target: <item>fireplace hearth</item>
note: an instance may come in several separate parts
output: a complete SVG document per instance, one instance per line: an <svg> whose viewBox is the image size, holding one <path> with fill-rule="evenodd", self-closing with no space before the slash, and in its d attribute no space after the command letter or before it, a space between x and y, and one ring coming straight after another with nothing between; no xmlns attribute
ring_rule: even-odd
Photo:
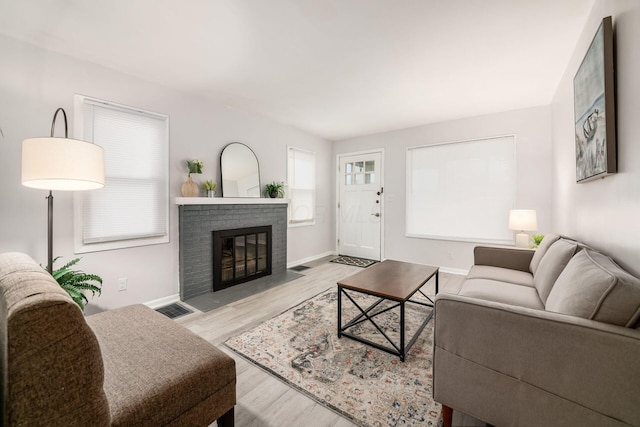
<svg viewBox="0 0 640 427"><path fill-rule="evenodd" d="M271 274L271 245L272 241L271 226L266 226L213 231L213 292Z"/></svg>
<svg viewBox="0 0 640 427"><path fill-rule="evenodd" d="M236 254L236 258L226 258L225 280L233 276L237 280L236 284L266 275L264 265L265 259L272 275L286 272L287 252L287 203L285 199L245 198L177 198L179 217L179 263L180 297L182 301L227 288L229 283L222 284L223 269L214 267L213 259L216 246L222 252L223 245L214 244L214 232L232 231L232 236L236 229L251 229L259 227L271 227L271 236L266 255L263 258L264 249L258 249L257 256L254 247L260 247L259 240L264 240L259 231L244 232L245 239L233 237L233 243L228 239L224 245L244 248L241 255ZM260 275L248 276L254 271ZM252 260L256 258L255 267Z"/></svg>

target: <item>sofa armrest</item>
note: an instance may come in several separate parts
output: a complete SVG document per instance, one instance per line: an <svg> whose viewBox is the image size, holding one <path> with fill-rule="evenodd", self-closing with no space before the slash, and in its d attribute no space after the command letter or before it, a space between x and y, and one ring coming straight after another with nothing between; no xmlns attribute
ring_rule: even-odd
<svg viewBox="0 0 640 427"><path fill-rule="evenodd" d="M528 249L505 248L482 246L476 246L474 249L474 265L484 265L512 269L526 272L530 272L529 267L535 251Z"/></svg>
<svg viewBox="0 0 640 427"><path fill-rule="evenodd" d="M443 293L435 298L434 373L434 396L435 400L494 424L518 424L518 417L537 419L531 414L538 409L536 416L552 416L551 424L562 425L563 416L576 418L588 425L599 425L603 419L614 419L632 425L640 425L638 398L640 394L640 364L636 362L640 350L640 331L575 317ZM494 383L482 383L487 378L499 380ZM480 397L476 386L483 390Z"/></svg>

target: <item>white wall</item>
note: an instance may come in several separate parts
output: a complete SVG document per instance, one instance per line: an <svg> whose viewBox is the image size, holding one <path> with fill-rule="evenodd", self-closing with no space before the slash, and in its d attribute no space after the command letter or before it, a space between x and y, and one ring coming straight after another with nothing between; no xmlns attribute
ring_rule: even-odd
<svg viewBox="0 0 640 427"><path fill-rule="evenodd" d="M549 106L532 108L416 127L412 128L340 141L334 143L334 155L377 148L385 148L384 206L385 258L432 264L454 270L468 270L473 263L472 248L477 244L452 241L411 238L405 237L405 226L406 148L417 146L512 134L516 134L517 166L517 208L537 210L539 232L551 232L551 127ZM453 259L447 257L451 251Z"/></svg>
<svg viewBox="0 0 640 427"><path fill-rule="evenodd" d="M640 128L638 124L640 115L640 7L638 0L597 0L555 95L552 107L553 141L553 229L583 241L607 253L632 272L640 276L640 171ZM573 93L573 78L602 19L612 15L616 47L618 167L618 173L603 179L579 184L575 183L575 159Z"/></svg>
<svg viewBox="0 0 640 427"><path fill-rule="evenodd" d="M187 175L185 159L200 158L205 164L203 174L195 177L198 183L211 178L219 183L219 153L228 142L237 141L247 144L255 151L260 163L262 184L286 179L287 145L317 151L318 221L315 226L290 229L288 239L288 262L310 258L334 249L334 235L332 214L328 207L332 205L332 145L327 141L266 119L181 93L127 75L0 36L2 63L0 70L0 127L5 134L0 143L0 252L16 251L26 252L39 262L46 264L46 234L47 224L46 191L26 188L21 185L21 143L24 138L49 135L52 117L57 107L64 107L70 119L70 136L73 137L73 95L77 93L170 115L170 243L136 248L84 254L79 266L82 270L100 275L104 280L103 295L93 300L87 312L164 298L178 293L177 207L173 204ZM73 198L71 193L54 192L54 255L62 255L64 261L74 258L73 235ZM117 292L118 277L128 277L128 291ZM63 136L63 127L58 123L56 136Z"/></svg>

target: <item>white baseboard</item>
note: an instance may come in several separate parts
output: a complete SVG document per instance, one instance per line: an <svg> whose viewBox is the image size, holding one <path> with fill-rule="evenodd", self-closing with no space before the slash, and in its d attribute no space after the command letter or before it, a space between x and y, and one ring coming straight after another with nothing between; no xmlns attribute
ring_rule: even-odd
<svg viewBox="0 0 640 427"><path fill-rule="evenodd" d="M302 264L320 259L329 256L336 255L338 254L334 251L327 251L323 253L302 259L290 262L287 263L287 268L291 268Z"/></svg>
<svg viewBox="0 0 640 427"><path fill-rule="evenodd" d="M445 267L440 267L440 272L458 275L464 275L466 276L468 274L469 270L460 269Z"/></svg>
<svg viewBox="0 0 640 427"><path fill-rule="evenodd" d="M155 309L169 305L173 303L178 302L180 301L179 294L176 294L165 297L143 303L145 305L149 307L150 308Z"/></svg>

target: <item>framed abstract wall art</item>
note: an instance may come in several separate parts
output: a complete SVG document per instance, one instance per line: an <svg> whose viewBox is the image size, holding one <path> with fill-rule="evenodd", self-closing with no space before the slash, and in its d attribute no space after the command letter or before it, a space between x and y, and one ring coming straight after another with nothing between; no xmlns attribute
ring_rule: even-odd
<svg viewBox="0 0 640 427"><path fill-rule="evenodd" d="M616 152L614 49L612 21L611 17L606 17L602 21L574 78L574 110L576 165L576 181L580 183L607 176L617 171Z"/></svg>

